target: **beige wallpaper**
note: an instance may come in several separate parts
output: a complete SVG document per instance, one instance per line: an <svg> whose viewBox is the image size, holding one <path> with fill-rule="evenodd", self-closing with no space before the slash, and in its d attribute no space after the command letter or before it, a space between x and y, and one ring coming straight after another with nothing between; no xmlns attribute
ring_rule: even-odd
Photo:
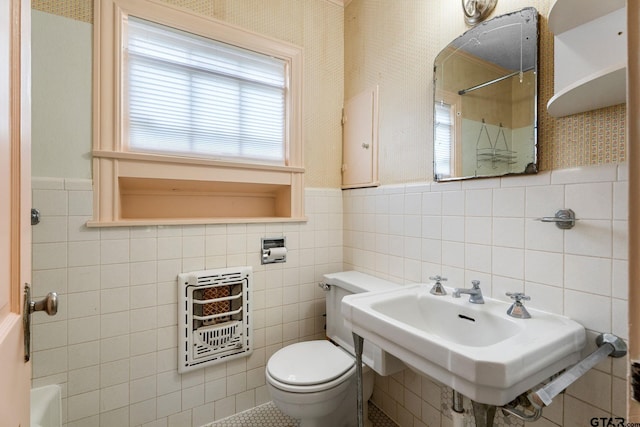
<svg viewBox="0 0 640 427"><path fill-rule="evenodd" d="M384 184L431 180L432 172L432 122L430 118L432 111L427 95L433 92L432 77L433 59L442 46L439 42L441 26L447 28L447 24L439 19L440 0L405 0L397 1L375 0L354 0L345 8L345 99L349 99L368 88L379 84L379 180Z"/></svg>
<svg viewBox="0 0 640 427"><path fill-rule="evenodd" d="M377 84L380 88L380 126L379 133L380 181L385 184L432 180L431 118L432 68L435 54L466 29L458 1L422 0L351 0L345 9L327 0L165 0L171 3L274 37L303 46L305 50L305 158L307 187L336 187L340 186L341 138L340 115L343 101ZM553 37L547 28L546 16L552 0L514 0L498 2L494 15L529 6L536 7L540 13L541 32L540 39L539 144L540 170L551 170L578 166L621 162L626 159L625 132L625 106L621 105L558 119L546 115L546 103L553 93ZM87 22L92 20L93 0L32 0L33 8Z"/></svg>
<svg viewBox="0 0 640 427"><path fill-rule="evenodd" d="M62 1L58 0L31 0L31 4L33 9L89 23L93 23L93 0L66 0Z"/></svg>
<svg viewBox="0 0 640 427"><path fill-rule="evenodd" d="M380 84L380 181L385 184L425 180L430 181L432 176L431 117L432 75L433 59L448 43L467 29L460 8L460 2L435 0L390 2L383 0L351 0L345 11L345 98L349 99L365 88ZM553 35L548 31L546 18L552 0L514 0L498 2L494 15L532 6L540 13L540 31L539 152L541 171L579 166L622 162L626 159L625 136L625 106L621 105L558 119L546 115L546 103L553 94Z"/></svg>
<svg viewBox="0 0 640 427"><path fill-rule="evenodd" d="M305 60L304 75L305 162L306 168L305 187L341 187L341 142L342 138L341 113L343 103L344 73L344 38L344 9L336 3L326 0L167 0L168 3L189 9L197 13L225 21L259 33L290 42L303 47ZM86 22L92 22L93 0L32 0L32 7L38 10Z"/></svg>

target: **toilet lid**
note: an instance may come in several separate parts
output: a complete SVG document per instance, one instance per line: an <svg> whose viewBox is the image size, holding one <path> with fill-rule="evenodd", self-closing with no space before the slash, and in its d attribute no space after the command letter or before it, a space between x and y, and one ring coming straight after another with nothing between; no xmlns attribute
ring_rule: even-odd
<svg viewBox="0 0 640 427"><path fill-rule="evenodd" d="M293 385L313 385L328 382L342 375L354 365L354 359L344 351L327 340L318 340L292 344L279 350L271 356L267 364L267 370L274 379L283 383Z"/></svg>

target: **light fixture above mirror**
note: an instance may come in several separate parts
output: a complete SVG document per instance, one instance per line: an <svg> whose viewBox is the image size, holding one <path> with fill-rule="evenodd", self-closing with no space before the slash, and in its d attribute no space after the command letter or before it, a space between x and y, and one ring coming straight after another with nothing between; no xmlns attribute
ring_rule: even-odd
<svg viewBox="0 0 640 427"><path fill-rule="evenodd" d="M497 0L461 0L465 21L468 25L473 26L486 19L496 6Z"/></svg>

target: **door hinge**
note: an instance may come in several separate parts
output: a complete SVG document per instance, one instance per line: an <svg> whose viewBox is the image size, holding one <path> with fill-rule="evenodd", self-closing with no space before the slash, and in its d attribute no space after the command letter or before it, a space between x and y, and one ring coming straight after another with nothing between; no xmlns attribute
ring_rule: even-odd
<svg viewBox="0 0 640 427"><path fill-rule="evenodd" d="M343 173L347 170L347 166L346 164L342 164L341 168L341 172Z"/></svg>
<svg viewBox="0 0 640 427"><path fill-rule="evenodd" d="M342 108L341 121L341 125L344 126L346 122L347 118L346 117L344 108Z"/></svg>

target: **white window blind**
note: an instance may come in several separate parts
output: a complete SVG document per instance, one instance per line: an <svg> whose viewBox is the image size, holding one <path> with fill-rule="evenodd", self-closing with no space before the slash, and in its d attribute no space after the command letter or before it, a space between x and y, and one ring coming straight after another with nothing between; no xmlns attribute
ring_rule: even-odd
<svg viewBox="0 0 640 427"><path fill-rule="evenodd" d="M451 176L451 170L453 134L452 106L443 102L437 101L434 106L435 110L435 126L434 137L435 141L434 148L434 173L440 178L446 178Z"/></svg>
<svg viewBox="0 0 640 427"><path fill-rule="evenodd" d="M126 62L124 66L125 133L129 151L163 153L286 165L287 157L286 125L287 67L286 61L129 16L124 46Z"/></svg>

